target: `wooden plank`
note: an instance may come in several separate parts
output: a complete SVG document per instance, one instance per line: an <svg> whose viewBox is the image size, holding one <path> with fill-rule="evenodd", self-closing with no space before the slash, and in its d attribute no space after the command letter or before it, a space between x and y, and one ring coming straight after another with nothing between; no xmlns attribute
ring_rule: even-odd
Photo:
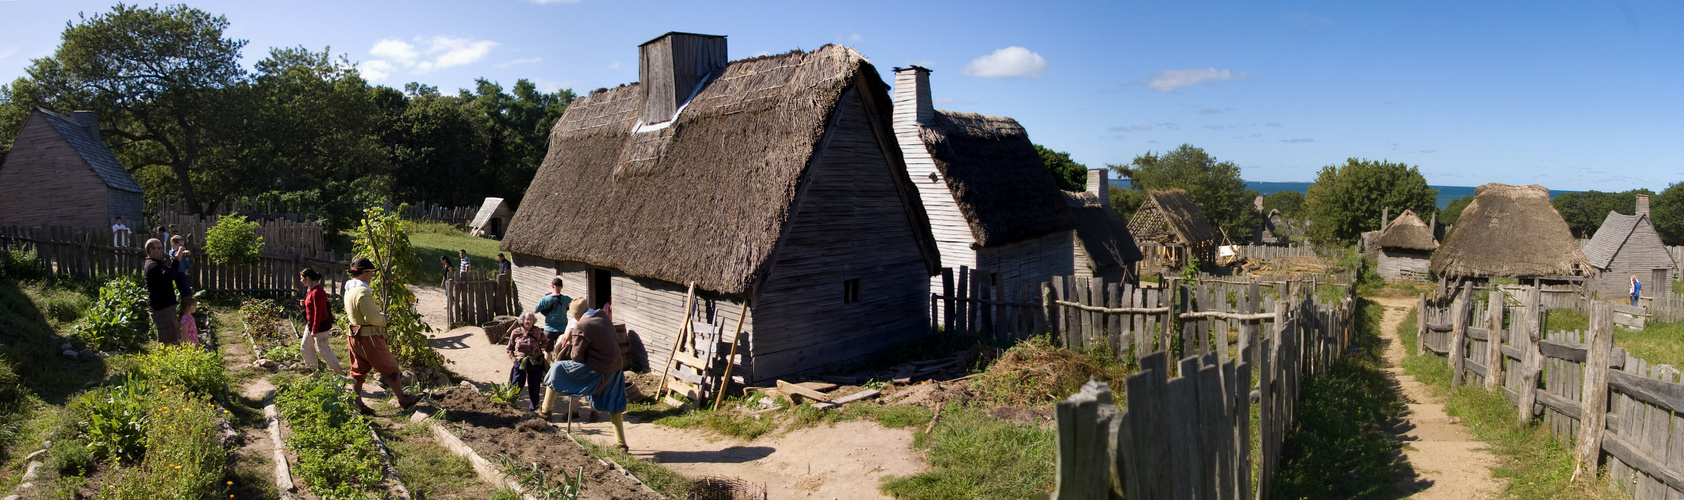
<svg viewBox="0 0 1684 500"><path fill-rule="evenodd" d="M1487 308L1486 328L1488 333L1485 361L1486 369L1484 385L1487 390L1496 390L1502 383L1504 358L1502 352L1503 344L1502 320L1504 297L1501 290L1493 288L1490 292Z"/></svg>
<svg viewBox="0 0 1684 500"><path fill-rule="evenodd" d="M880 391L868 389L831 401L819 403L814 405L815 408L824 409L832 408L856 401L879 396Z"/></svg>
<svg viewBox="0 0 1684 500"><path fill-rule="evenodd" d="M1198 413L1197 357L1187 357L1179 363L1181 375L1168 381L1165 402L1169 435L1170 463L1175 464L1170 470L1171 481L1169 489L1173 499L1188 500L1200 498L1198 485L1206 476L1202 461L1204 454L1199 444L1197 427L1201 424Z"/></svg>
<svg viewBox="0 0 1684 500"><path fill-rule="evenodd" d="M1658 460L1641 451L1638 445L1617 434L1607 434L1603 442L1603 449L1615 457L1650 476L1657 478L1668 486L1675 489L1684 490L1684 473L1665 466Z"/></svg>
<svg viewBox="0 0 1684 500"><path fill-rule="evenodd" d="M824 402L830 400L829 396L823 393L781 380L777 380L777 386L779 390L794 397L799 396L819 402Z"/></svg>
<svg viewBox="0 0 1684 500"><path fill-rule="evenodd" d="M1637 400L1658 406L1670 412L1684 412L1684 385L1678 384L1670 384L1622 371L1609 372L1609 383L1615 389Z"/></svg>

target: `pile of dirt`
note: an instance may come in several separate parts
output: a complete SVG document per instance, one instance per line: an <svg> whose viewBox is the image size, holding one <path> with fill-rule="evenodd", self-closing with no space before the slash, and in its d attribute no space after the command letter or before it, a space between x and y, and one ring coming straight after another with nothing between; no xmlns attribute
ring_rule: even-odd
<svg viewBox="0 0 1684 500"><path fill-rule="evenodd" d="M1023 408L1040 408L1064 399L1075 393L1092 377L1111 385L1113 391L1120 396L1126 372L1120 365L1073 350L1053 347L1043 337L1020 343L1005 352L969 385L987 403Z"/></svg>
<svg viewBox="0 0 1684 500"><path fill-rule="evenodd" d="M584 498L599 499L657 499L662 498L639 486L639 481L610 467L558 432L553 425L532 413L517 410L509 405L495 402L473 390L457 387L433 392L433 400L446 410L445 415L447 422L465 424L451 427L467 444L485 458L497 463L496 455L505 454L523 464L535 463L554 474L562 472L572 475L584 466Z"/></svg>

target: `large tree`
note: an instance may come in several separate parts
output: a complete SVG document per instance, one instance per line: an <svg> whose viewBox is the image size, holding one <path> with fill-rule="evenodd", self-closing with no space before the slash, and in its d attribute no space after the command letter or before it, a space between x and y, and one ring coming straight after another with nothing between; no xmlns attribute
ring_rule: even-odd
<svg viewBox="0 0 1684 500"><path fill-rule="evenodd" d="M1232 241L1242 241L1249 238L1257 223L1257 215L1252 207L1257 192L1246 187L1237 165L1228 161L1220 162L1201 149L1184 143L1176 149L1160 155L1150 152L1137 156L1129 165L1108 165L1112 170L1129 179L1137 194L1120 197L1124 200L1144 199L1145 191L1178 188L1186 190L1194 202L1198 203L1205 216Z"/></svg>
<svg viewBox="0 0 1684 500"><path fill-rule="evenodd" d="M1467 195L1454 199L1447 203L1445 208L1439 211L1438 220L1441 224L1448 226L1457 223L1461 214L1465 211L1466 207L1473 201L1473 195Z"/></svg>
<svg viewBox="0 0 1684 500"><path fill-rule="evenodd" d="M1645 188L1616 193L1595 191L1573 192L1559 194L1552 198L1551 203L1567 223L1574 236L1578 238L1588 238L1593 235L1610 212L1616 211L1627 214L1635 214L1635 200L1637 194L1654 195L1653 191Z"/></svg>
<svg viewBox="0 0 1684 500"><path fill-rule="evenodd" d="M1073 160L1068 153L1052 150L1036 144L1035 148L1060 188L1067 191L1082 191L1086 189L1088 167Z"/></svg>
<svg viewBox="0 0 1684 500"><path fill-rule="evenodd" d="M230 171L241 165L223 151L232 134L238 134L241 103L227 90L243 82L245 74L238 61L246 41L223 37L228 20L184 5L143 7L119 4L106 13L80 17L63 31L61 44L52 56L32 61L25 78L11 84L8 98L13 108L40 105L61 109L91 109L101 116L101 132L134 170L155 164L167 166L177 179L179 191L193 211L203 211L198 189L204 185L226 186L246 177Z"/></svg>
<svg viewBox="0 0 1684 500"><path fill-rule="evenodd" d="M1665 245L1684 245L1684 183L1673 183L1651 200L1651 218L1657 229Z"/></svg>
<svg viewBox="0 0 1684 500"><path fill-rule="evenodd" d="M1379 229L1386 221L1382 221L1382 212L1388 210L1394 217L1405 209L1412 210L1425 221L1435 214L1437 190L1428 186L1418 168L1401 163L1351 158L1343 165L1331 165L1324 167L1306 193L1305 208L1310 220L1309 237L1318 244L1349 244L1357 240L1362 232Z"/></svg>

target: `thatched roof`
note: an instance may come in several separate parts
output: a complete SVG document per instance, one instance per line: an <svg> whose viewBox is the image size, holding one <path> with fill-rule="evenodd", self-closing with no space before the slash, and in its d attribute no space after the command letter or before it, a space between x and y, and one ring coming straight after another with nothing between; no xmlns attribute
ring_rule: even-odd
<svg viewBox="0 0 1684 500"><path fill-rule="evenodd" d="M482 205L469 225L470 228L479 228L483 226L501 210L506 212L507 208L503 198L495 197L487 197L482 203Z"/></svg>
<svg viewBox="0 0 1684 500"><path fill-rule="evenodd" d="M1076 222L1075 232L1077 241L1090 257L1095 267L1094 271L1102 271L1142 260L1143 256L1121 215L1110 207L1103 204L1094 193L1086 192L1065 192L1068 208Z"/></svg>
<svg viewBox="0 0 1684 500"><path fill-rule="evenodd" d="M35 110L57 131L100 177L109 188L142 194L143 189L122 164L117 160L112 152L98 137L74 119L37 106Z"/></svg>
<svg viewBox="0 0 1684 500"><path fill-rule="evenodd" d="M1074 228L1076 224L1051 173L1028 138L1025 129L1011 118L937 110L932 125L920 126L920 134L930 155L969 225L978 247L994 247L1023 241Z"/></svg>
<svg viewBox="0 0 1684 500"><path fill-rule="evenodd" d="M871 64L852 49L828 45L810 52L799 51L732 62L701 90L666 128L632 134L645 101L636 84L598 90L573 102L551 131L550 149L513 218L502 250L614 269L630 275L678 283L696 282L701 289L739 295L752 290L769 268L774 251L795 211L797 198L835 110L848 90L860 90L887 132L892 110L887 88ZM892 138L884 145L891 171L931 273L940 265L924 211Z"/></svg>
<svg viewBox="0 0 1684 500"><path fill-rule="evenodd" d="M1377 247L1384 248L1398 248L1411 250L1432 251L1438 248L1438 243L1434 238L1431 230L1411 209L1406 209L1403 213L1388 223L1374 242Z"/></svg>
<svg viewBox="0 0 1684 500"><path fill-rule="evenodd" d="M1608 269L1612 261L1625 246L1633 232L1643 224L1653 225L1647 214L1629 215L1611 211L1590 240L1583 245L1582 249L1591 265L1598 269Z"/></svg>
<svg viewBox="0 0 1684 500"><path fill-rule="evenodd" d="M1141 240L1192 243L1212 241L1217 235L1195 201L1183 189L1152 190L1129 224L1129 230Z"/></svg>
<svg viewBox="0 0 1684 500"><path fill-rule="evenodd" d="M1493 183L1477 187L1475 198L1466 208L1432 258L1431 271L1446 277L1538 276L1565 275L1581 272L1594 272L1563 219L1550 203L1548 189L1537 185L1515 186Z"/></svg>

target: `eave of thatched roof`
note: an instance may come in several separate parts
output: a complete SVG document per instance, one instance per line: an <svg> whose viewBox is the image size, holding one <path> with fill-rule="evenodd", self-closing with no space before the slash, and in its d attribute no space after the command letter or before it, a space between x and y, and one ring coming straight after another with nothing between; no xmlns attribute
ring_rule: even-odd
<svg viewBox="0 0 1684 500"><path fill-rule="evenodd" d="M995 247L1023 241L1074 228L1076 224L1051 173L1028 138L1025 129L1011 118L937 110L932 124L920 127L920 134L930 155L953 195L957 205L972 230L974 241L981 247Z"/></svg>
<svg viewBox="0 0 1684 500"><path fill-rule="evenodd" d="M1546 276L1594 272L1563 219L1550 203L1547 189L1537 185L1515 186L1494 183L1478 186L1473 202L1469 204L1433 256L1430 269L1436 274L1447 277Z"/></svg>
<svg viewBox="0 0 1684 500"><path fill-rule="evenodd" d="M629 275L677 283L696 282L701 289L742 296L754 289L770 267L777 245L791 220L808 171L840 102L849 91L857 91L887 132L892 109L886 86L868 61L851 49L828 45L810 52L799 51L732 62L688 103L670 125L658 130L632 133L645 101L637 83L599 90L573 102L551 131L550 149L511 222L502 250L618 270ZM930 271L940 266L925 213L900 158L898 147L890 138L885 155Z"/></svg>
<svg viewBox="0 0 1684 500"><path fill-rule="evenodd" d="M1422 220L1410 209L1406 209L1403 213L1387 224L1375 241L1375 245L1382 248L1397 248L1413 250L1432 251L1438 248L1438 243L1433 237L1432 232Z"/></svg>
<svg viewBox="0 0 1684 500"><path fill-rule="evenodd" d="M1095 194L1087 192L1066 192L1067 205L1076 223L1075 232L1077 243L1081 245L1093 262L1096 271L1102 271L1142 260L1143 256L1121 215L1101 202Z"/></svg>
<svg viewBox="0 0 1684 500"><path fill-rule="evenodd" d="M1149 191L1147 203L1157 207L1171 228L1183 243L1191 243L1215 240L1216 233L1196 202L1195 203L1184 189L1157 190Z"/></svg>

